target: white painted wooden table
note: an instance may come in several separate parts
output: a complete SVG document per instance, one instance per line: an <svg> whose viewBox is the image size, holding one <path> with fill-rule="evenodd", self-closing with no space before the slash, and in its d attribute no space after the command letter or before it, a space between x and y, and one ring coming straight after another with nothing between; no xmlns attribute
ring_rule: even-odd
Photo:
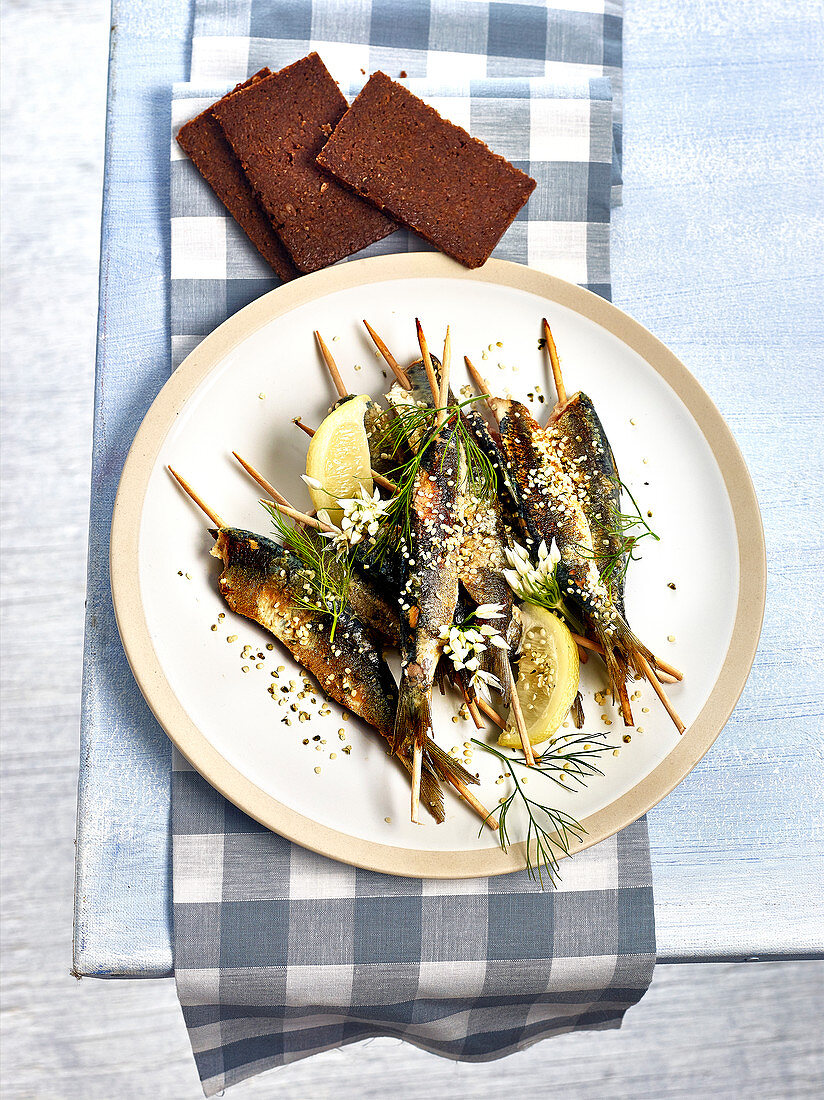
<svg viewBox="0 0 824 1100"><path fill-rule="evenodd" d="M772 587L757 677L742 705L759 741L720 741L708 777L678 809L678 827L663 846L653 817L658 914L674 909L695 934L724 917L739 884L744 891L735 922L755 927L798 920L801 929L821 929L813 910L792 909L788 880L804 861L813 886L816 872L809 840L820 804L821 701L813 621L817 611L813 501L820 488L812 468L820 442L819 383L812 368L821 358L819 158L815 129L823 86L811 67L821 6L784 4L678 5L662 2L629 4L625 29L630 125L674 144L681 166L690 164L697 130L724 123L731 81L739 86L711 158L695 162L687 200L659 151L641 148L628 133L626 207L615 216L616 247L643 261L644 280L663 289L663 297L637 291L633 313L670 341L724 408L759 482L771 553ZM196 1097L200 1093L171 981L76 982L69 977L74 810L91 417L91 388L108 16L105 0L28 0L4 12L4 303L2 596L3 776L3 1055L0 1065L3 1097ZM331 1053L232 1090L235 1096L418 1098L443 1089L458 1097L502 1087L523 1097L755 1096L792 1097L821 1095L824 965L769 962L758 966L659 967L651 990L618 1033L564 1037L503 1062L480 1066L450 1065L387 1039ZM659 54L675 86L669 104L642 102L638 58ZM661 256L652 256L650 227L629 229L633 183L660 205ZM734 222L718 196L735 181L719 175L719 164L736 160L754 208ZM775 814L775 834L768 831L769 816L751 810L761 791ZM788 437L800 457L789 475L782 455ZM626 305L626 275L616 266L616 300ZM716 216L704 231L694 218L705 202ZM735 399L734 386L747 384L754 411ZM728 327L712 349L705 332L722 324ZM687 247L668 258L681 224ZM778 894L761 888L773 875L783 884ZM702 880L712 874L718 913ZM726 861L714 861L719 829ZM805 794L795 781L802 766L808 778ZM734 122L744 96L752 109ZM784 864L800 837L799 858ZM684 111L697 116L684 130Z"/></svg>
<svg viewBox="0 0 824 1100"><path fill-rule="evenodd" d="M822 600L822 573L813 566L822 541L808 515L820 493L822 420L813 403L799 409L799 393L820 390L820 356L824 334L819 304L821 207L816 168L824 159L820 117L822 87L814 54L817 13L811 5L805 19L766 0L730 7L719 0L672 4L630 6L627 19L624 207L613 215L614 301L644 323L687 363L726 415L748 461L763 506L770 571L769 600L761 649L740 705L714 748L682 785L650 815L659 958L677 960L808 957L824 952L821 833L811 828L821 817L820 719L824 709L813 615ZM159 976L171 972L168 742L146 711L119 646L108 587L108 528L116 478L135 428L168 373L167 260L168 86L186 75L191 0L143 0L135 6L116 2L109 106L88 600L86 673L78 847L76 968L82 974Z"/></svg>

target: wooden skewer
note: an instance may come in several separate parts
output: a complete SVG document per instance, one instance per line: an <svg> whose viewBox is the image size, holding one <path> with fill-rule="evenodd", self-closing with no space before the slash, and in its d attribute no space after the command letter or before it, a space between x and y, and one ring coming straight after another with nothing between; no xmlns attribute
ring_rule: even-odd
<svg viewBox="0 0 824 1100"><path fill-rule="evenodd" d="M448 775L446 777L448 781L458 792L461 796L484 820L488 827L494 831L498 829L498 822L490 816L490 812L486 808L468 788L456 777Z"/></svg>
<svg viewBox="0 0 824 1100"><path fill-rule="evenodd" d="M300 417L293 418L293 422L298 428L311 437L313 437L316 433L316 429L310 427L303 423Z"/></svg>
<svg viewBox="0 0 824 1100"><path fill-rule="evenodd" d="M468 356L464 356L464 361L469 374L476 388L481 395L490 396L490 389L486 381L471 361Z"/></svg>
<svg viewBox="0 0 824 1100"><path fill-rule="evenodd" d="M639 654L637 660L645 674L680 734L685 731L685 726L670 702L659 681L649 664L643 656Z"/></svg>
<svg viewBox="0 0 824 1100"><path fill-rule="evenodd" d="M434 403L438 407L439 405L440 393L438 384L427 343L422 327L418 318L414 319L423 362L429 383Z"/></svg>
<svg viewBox="0 0 824 1100"><path fill-rule="evenodd" d="M679 670L655 657L655 667L658 671L658 677L660 681L668 683L674 683L683 681L683 673ZM572 633L572 637L580 649L590 650L598 654L603 655L603 648L601 644L578 634Z"/></svg>
<svg viewBox="0 0 824 1100"><path fill-rule="evenodd" d="M261 498L260 503L274 508L283 515L305 526L309 526L318 530L337 533L337 529L332 526L309 515L301 512L287 505L282 505L278 501L270 500L265 500Z"/></svg>
<svg viewBox="0 0 824 1100"><path fill-rule="evenodd" d="M683 679L683 673L676 668L661 660L656 656L654 660L654 668L658 671L659 679L666 682L681 682ZM660 674L662 671L665 675L663 676Z"/></svg>
<svg viewBox="0 0 824 1100"><path fill-rule="evenodd" d="M439 427L446 418L446 408L448 400L449 386L449 379L451 363L451 344L450 329L447 324L443 350L441 376L438 403L439 410L437 421Z"/></svg>
<svg viewBox="0 0 824 1100"><path fill-rule="evenodd" d="M379 473L378 471L371 469L370 471L373 481L384 488L393 493L397 492L397 485ZM312 438L316 433L316 429L311 428L303 423L299 418L293 418L293 423Z"/></svg>
<svg viewBox="0 0 824 1100"><path fill-rule="evenodd" d="M527 766L535 766L535 759L531 743L528 736L525 722L516 688L514 677L512 673L511 666L507 660L504 665L508 671L509 685L511 701L511 709L515 722Z"/></svg>
<svg viewBox="0 0 824 1100"><path fill-rule="evenodd" d="M474 699L468 699L466 705L469 712L477 729L483 729L484 725L481 719L476 700Z"/></svg>
<svg viewBox="0 0 824 1100"><path fill-rule="evenodd" d="M340 397L344 397L348 395L348 391L344 384L334 359L332 355L320 334L316 329L314 333L324 360Z"/></svg>
<svg viewBox="0 0 824 1100"><path fill-rule="evenodd" d="M478 695L470 695L465 685L457 678L454 682L459 689L476 728L483 729L483 724L481 720L477 705L478 699Z"/></svg>
<svg viewBox="0 0 824 1100"><path fill-rule="evenodd" d="M589 658L587 649L579 645L578 646L579 662L582 664L586 664Z"/></svg>
<svg viewBox="0 0 824 1100"><path fill-rule="evenodd" d="M413 748L413 763L411 783L411 822L419 824L419 815L420 793L422 758L422 746L416 742Z"/></svg>
<svg viewBox="0 0 824 1100"><path fill-rule="evenodd" d="M263 476L259 471L239 455L236 451L232 451L233 456L243 468L253 479L262 488L278 503L284 506L291 507L287 499L272 485Z"/></svg>
<svg viewBox="0 0 824 1100"><path fill-rule="evenodd" d="M274 504L277 510L288 517L307 526L313 527L320 530L337 533L338 529L306 513L301 512L293 508L287 499L253 466L240 456L237 452L233 451L233 455L246 472L251 476L254 481L270 495L272 501L260 501L265 504Z"/></svg>
<svg viewBox="0 0 824 1100"><path fill-rule="evenodd" d="M216 527L221 528L227 527L226 522L213 510L209 507L186 480L170 466L166 466L168 470L187 494L202 510L215 525Z"/></svg>
<svg viewBox="0 0 824 1100"><path fill-rule="evenodd" d="M464 356L464 361L468 372L476 388L480 394L484 396L486 404L495 418L496 422L500 420L498 413L498 409L501 399L490 396L490 388L487 382L474 366L468 356Z"/></svg>
<svg viewBox="0 0 824 1100"><path fill-rule="evenodd" d="M394 374L397 380L404 389L411 391L412 384L405 372L394 358L384 342L364 318L363 322L376 347Z"/></svg>
<svg viewBox="0 0 824 1100"><path fill-rule="evenodd" d="M545 341L549 357L558 400L558 405L565 405L567 397L563 381L559 358L554 340L547 319L543 317L542 322Z"/></svg>
<svg viewBox="0 0 824 1100"><path fill-rule="evenodd" d="M507 724L487 701L480 696L476 696L475 702L479 710L485 715L497 726L502 730L506 730Z"/></svg>

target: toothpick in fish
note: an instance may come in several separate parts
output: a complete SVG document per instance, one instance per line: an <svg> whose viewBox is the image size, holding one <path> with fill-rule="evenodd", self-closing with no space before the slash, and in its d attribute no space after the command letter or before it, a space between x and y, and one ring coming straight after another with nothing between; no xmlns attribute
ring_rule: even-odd
<svg viewBox="0 0 824 1100"><path fill-rule="evenodd" d="M186 493L201 509L216 526L221 529L227 527L225 521L213 510L209 507L186 480L175 470L169 465L168 470Z"/></svg>
<svg viewBox="0 0 824 1100"><path fill-rule="evenodd" d="M384 342L368 322L364 318L363 322L376 347L402 387L408 391L412 390L412 384L405 372L400 366Z"/></svg>
<svg viewBox="0 0 824 1100"><path fill-rule="evenodd" d="M444 421L446 417L446 410L448 401L449 387L449 379L451 363L451 346L450 329L447 324L443 351L440 386L438 400L438 410L437 423L439 427Z"/></svg>
<svg viewBox="0 0 824 1100"><path fill-rule="evenodd" d="M348 391L344 384L335 361L332 355L320 334L316 329L314 333L324 360L331 377L340 397L344 397L348 395Z"/></svg>
<svg viewBox="0 0 824 1100"><path fill-rule="evenodd" d="M544 334L545 342L549 357L558 400L556 407L566 404L567 398L562 375L559 358L554 340L547 319L543 317L542 322Z"/></svg>
<svg viewBox="0 0 824 1100"><path fill-rule="evenodd" d="M437 408L439 405L440 392L426 338L421 325L420 321L417 317L415 320L417 335L425 370L429 383L434 403Z"/></svg>

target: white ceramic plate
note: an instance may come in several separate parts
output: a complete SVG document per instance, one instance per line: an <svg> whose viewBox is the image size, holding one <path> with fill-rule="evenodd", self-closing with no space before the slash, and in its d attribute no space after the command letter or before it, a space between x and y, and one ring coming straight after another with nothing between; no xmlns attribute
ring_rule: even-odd
<svg viewBox="0 0 824 1100"><path fill-rule="evenodd" d="M587 732L608 731L617 751L603 756L604 775L574 794L536 776L528 789L586 824L588 845L612 834L655 804L696 764L722 728L746 680L757 643L764 601L764 551L758 507L743 460L718 411L690 374L657 340L616 308L573 285L517 265L494 261L471 273L440 256L423 254L355 261L296 281L263 297L226 322L191 354L158 396L136 438L123 473L112 526L112 586L121 635L136 678L160 722L194 767L243 810L297 842L346 862L398 874L456 877L498 873L524 866L523 844L514 842L507 854L465 806L447 793L448 821L410 824L408 778L387 758L383 741L333 704L324 718L308 696L297 704L312 716L306 721L277 700L280 686L301 677L290 656L259 627L228 612L217 590L218 563L207 554L212 543L204 517L178 489L164 467L172 463L228 523L270 534L271 522L258 503L260 492L231 458L233 448L250 460L294 503L309 506L301 478L308 439L291 422L296 415L316 426L336 396L313 342L312 329L321 329L351 390L377 396L389 386L360 318L369 319L402 363L416 357L414 317L419 315L434 350L451 324L454 390L465 381L461 357L467 353L496 390L523 399L543 422L552 404L545 357L538 347L541 317L548 316L562 360L567 389L587 391L598 409L625 480L662 540L642 542L643 559L629 570L627 612L635 631L656 653L686 673L668 693L689 728L680 738L648 684L637 685L634 712L640 729L626 731L613 707L593 702L593 691L605 686L600 661L581 668ZM456 700L436 698L436 737L444 748L461 747L476 733L470 721L452 722ZM482 776L478 796L491 808L509 789L497 759L475 750L470 767ZM516 842L525 822L515 816L509 831Z"/></svg>

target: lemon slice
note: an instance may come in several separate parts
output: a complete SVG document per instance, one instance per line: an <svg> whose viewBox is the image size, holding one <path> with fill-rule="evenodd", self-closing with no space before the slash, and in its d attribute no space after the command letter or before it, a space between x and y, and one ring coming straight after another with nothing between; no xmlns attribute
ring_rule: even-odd
<svg viewBox="0 0 824 1100"><path fill-rule="evenodd" d="M530 743L534 745L545 742L560 728L574 701L579 686L579 659L577 647L568 629L559 618L547 609L524 603L521 607L523 626L522 651L516 688L523 713ZM519 749L521 742L516 730L509 729L500 735L498 745Z"/></svg>
<svg viewBox="0 0 824 1100"><path fill-rule="evenodd" d="M357 496L361 487L371 495L373 488L368 440L364 424L364 414L371 400L367 395L360 395L344 401L324 419L310 442L306 460L306 475L317 481L322 488L308 487L313 503L318 511L326 509L333 523L339 525L343 514L336 501Z"/></svg>

